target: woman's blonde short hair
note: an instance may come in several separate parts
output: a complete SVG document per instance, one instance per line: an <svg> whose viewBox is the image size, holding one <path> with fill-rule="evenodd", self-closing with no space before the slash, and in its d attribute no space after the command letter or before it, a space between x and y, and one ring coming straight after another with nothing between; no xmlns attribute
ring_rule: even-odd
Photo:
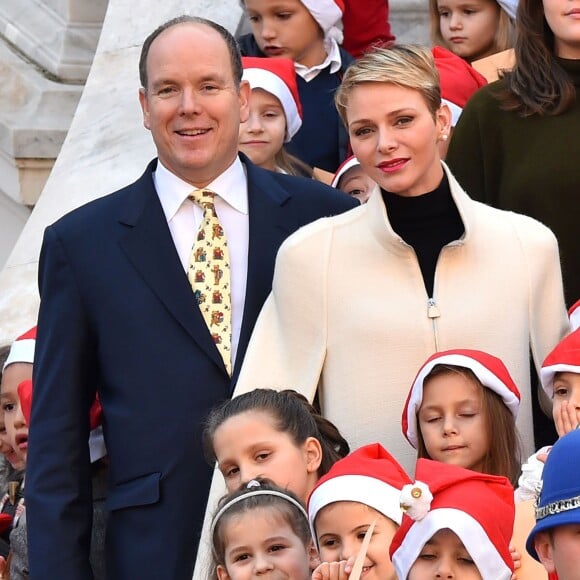
<svg viewBox="0 0 580 580"><path fill-rule="evenodd" d="M513 48L515 39L515 28L514 23L506 11L499 7L499 19L495 35L493 45L490 49L490 54L503 51L509 48ZM444 39L441 33L440 22L440 17L438 5L438 0L429 0L430 29L432 43L450 49L452 49Z"/></svg>
<svg viewBox="0 0 580 580"><path fill-rule="evenodd" d="M439 75L430 49L416 45L394 45L387 48L376 48L356 61L346 70L342 82L335 95L335 103L341 118L346 126L348 125L346 113L350 94L355 87L367 83L388 83L419 91L425 100L430 111L434 118L441 105L441 96Z"/></svg>

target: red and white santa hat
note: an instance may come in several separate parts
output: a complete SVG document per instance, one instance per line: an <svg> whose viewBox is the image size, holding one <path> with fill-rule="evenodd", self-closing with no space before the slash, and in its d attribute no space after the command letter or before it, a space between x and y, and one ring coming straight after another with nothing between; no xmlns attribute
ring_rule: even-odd
<svg viewBox="0 0 580 580"><path fill-rule="evenodd" d="M8 356L3 365L3 372L10 364L17 363L26 363L33 364L34 360L37 327L35 326L20 336L15 339L11 346Z"/></svg>
<svg viewBox="0 0 580 580"><path fill-rule="evenodd" d="M290 141L300 128L302 124L302 108L298 90L294 63L291 59L279 58L242 57L243 71L242 79L248 81L252 89L260 88L272 94L279 99L284 111L286 119L286 142Z"/></svg>
<svg viewBox="0 0 580 580"><path fill-rule="evenodd" d="M416 482L402 488L400 501L405 513L402 523L392 540L390 554L398 578L407 578L409 571L427 542L440 530L449 529L457 535L473 560L484 580L510 580L514 567L509 548L512 535L515 515L513 488L506 477L479 473L457 466L419 458L416 468Z"/></svg>
<svg viewBox="0 0 580 580"><path fill-rule="evenodd" d="M571 330L574 331L580 327L580 299L573 305L572 305L568 311L568 315L570 323Z"/></svg>
<svg viewBox="0 0 580 580"><path fill-rule="evenodd" d="M394 458L377 442L362 447L335 463L328 473L321 478L311 493L308 502L308 514L313 538L316 538L315 521L320 510L332 503L342 501L352 501L364 504L378 511L399 525L403 515L400 506L400 492L403 486L411 482L409 476Z"/></svg>
<svg viewBox="0 0 580 580"><path fill-rule="evenodd" d="M448 105L452 114L452 126L456 125L464 107L471 96L480 88L487 84L487 80L466 61L450 51L440 46L434 46L432 52L436 67L439 73L441 90L441 95L442 101Z"/></svg>
<svg viewBox="0 0 580 580"><path fill-rule="evenodd" d="M556 373L565 372L580 374L580 329L574 331L557 344L550 354L546 358L543 363L540 371L540 375L542 386L545 392L551 397L553 396L553 384Z"/></svg>
<svg viewBox="0 0 580 580"><path fill-rule="evenodd" d="M302 4L306 7L312 16L322 29L326 37L334 38L340 45L343 39L342 26L342 18L345 8L343 0L301 0Z"/></svg>
<svg viewBox="0 0 580 580"><path fill-rule="evenodd" d="M490 389L500 396L515 419L518 413L521 397L520 393L509 372L502 361L498 358L482 351L466 349L456 349L435 353L423 364L416 377L409 392L402 415L402 432L414 448L418 446L417 423L417 415L422 403L425 380L436 365L450 365L470 369L483 386Z"/></svg>
<svg viewBox="0 0 580 580"><path fill-rule="evenodd" d="M338 168L332 180L331 186L337 189L341 178L351 169L355 167L360 166L360 163L356 157L357 156L352 155L345 160Z"/></svg>
<svg viewBox="0 0 580 580"><path fill-rule="evenodd" d="M509 16L513 20L515 20L517 11L518 3L519 0L496 0L500 6Z"/></svg>

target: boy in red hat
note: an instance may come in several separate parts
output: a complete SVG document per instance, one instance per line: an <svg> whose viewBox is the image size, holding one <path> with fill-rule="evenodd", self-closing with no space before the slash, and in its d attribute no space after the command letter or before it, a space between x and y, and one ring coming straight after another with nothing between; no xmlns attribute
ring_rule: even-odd
<svg viewBox="0 0 580 580"><path fill-rule="evenodd" d="M304 115L301 129L286 146L288 151L312 167L334 173L348 153L348 135L339 117L333 101L334 93L340 84L344 72L354 58L338 45L343 39L341 21L344 10L343 0L284 0L280 3L269 0L242 0L253 32L238 39L243 56L272 57L286 57L294 61L298 79L298 87Z"/></svg>
<svg viewBox="0 0 580 580"><path fill-rule="evenodd" d="M463 580L510 580L514 567L509 547L513 529L514 513L513 489L507 478L474 472L454 465L449 465L425 459L418 459L414 484L404 486L401 495L401 504L405 512L402 523L390 546L390 554L399 578L409 580L430 580L434 578L459 578Z"/></svg>
<svg viewBox="0 0 580 580"><path fill-rule="evenodd" d="M395 459L379 444L375 443L361 447L336 463L325 476L321 478L309 497L308 504L308 514L313 537L317 545L322 563L314 573L313 579L326 578L335 570L345 574L360 549L366 532L374 524L374 528L363 566L364 580L397 580L388 553L388 547L403 517L399 500L401 488L412 481Z"/></svg>

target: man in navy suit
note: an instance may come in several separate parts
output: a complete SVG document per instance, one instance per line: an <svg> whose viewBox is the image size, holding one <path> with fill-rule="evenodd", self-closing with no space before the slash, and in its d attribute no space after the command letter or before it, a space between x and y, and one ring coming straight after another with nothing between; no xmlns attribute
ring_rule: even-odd
<svg viewBox="0 0 580 580"><path fill-rule="evenodd" d="M139 95L146 127L151 131L158 153L138 182L76 210L46 229L39 267L40 304L26 490L31 579L85 580L92 577L89 562L91 519L90 465L87 441L89 433L89 409L97 391L103 408L104 430L110 464L106 560L108 580L191 579L212 470L203 459L200 438L203 419L210 408L230 395L259 310L270 290L276 252L283 240L306 222L350 209L356 202L316 182L261 170L237 153L239 124L248 118L249 85L241 80L241 61L235 41L227 31L213 22L183 16L160 27L144 43L140 65L142 88ZM204 212L187 197L194 189L207 187L216 193L215 210L226 232L230 251L233 373L230 377L203 318L186 275L189 255Z"/></svg>

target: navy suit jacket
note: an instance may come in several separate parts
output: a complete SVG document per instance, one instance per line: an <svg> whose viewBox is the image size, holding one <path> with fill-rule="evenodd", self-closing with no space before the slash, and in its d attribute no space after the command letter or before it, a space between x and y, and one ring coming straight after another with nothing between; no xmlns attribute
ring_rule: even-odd
<svg viewBox="0 0 580 580"><path fill-rule="evenodd" d="M109 454L110 476L108 495L107 568L109 580L146 579L190 580L213 468L204 459L201 447L203 420L210 408L230 396L258 313L271 288L276 252L284 239L305 223L350 209L357 204L345 195L311 180L272 173L258 168L242 157L247 170L249 198L249 250L245 306L233 381L228 376L197 305L171 237L151 176L157 164L153 161L138 182L77 209L46 229L39 265L40 307L34 376L34 397L30 432L26 491L31 579L77 580L90 578L89 553L91 518L91 492L88 447L88 411L97 390L103 407L105 438Z"/></svg>

